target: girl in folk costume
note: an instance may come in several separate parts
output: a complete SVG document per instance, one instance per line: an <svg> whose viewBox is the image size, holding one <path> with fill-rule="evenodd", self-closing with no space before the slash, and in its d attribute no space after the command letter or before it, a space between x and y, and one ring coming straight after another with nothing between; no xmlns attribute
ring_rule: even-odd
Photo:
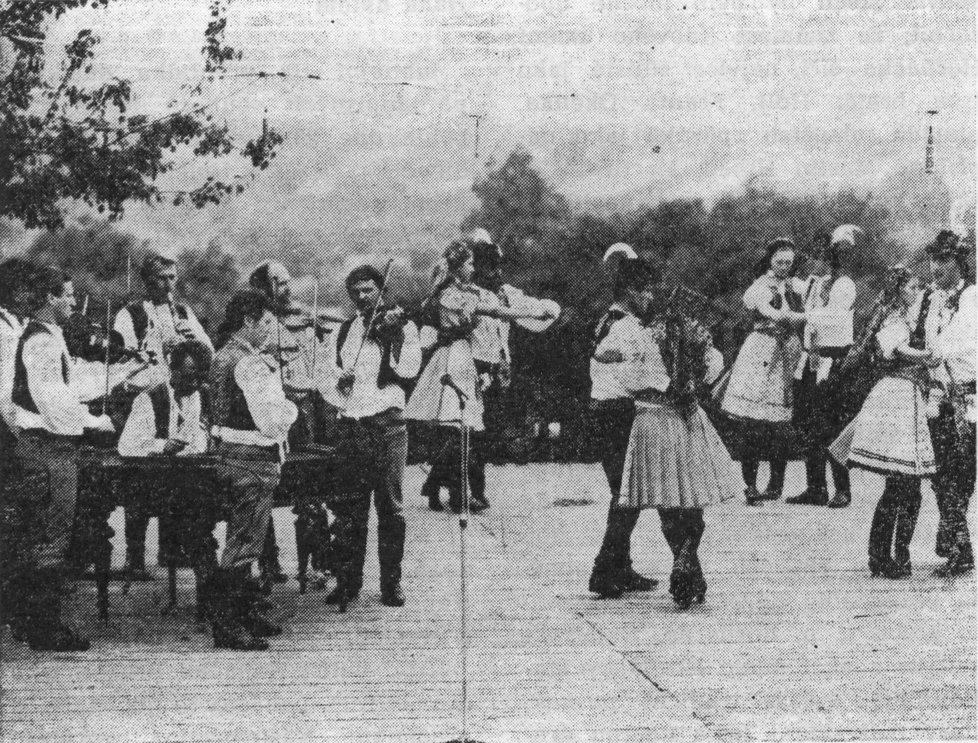
<svg viewBox="0 0 978 743"><path fill-rule="evenodd" d="M474 431L484 431L482 393L472 351L472 335L482 316L511 320L526 318L548 319L551 315L550 307L543 307L539 312L519 310L502 306L493 294L471 283L474 267L472 250L463 241L454 241L444 252L442 269L436 274L435 289L427 305L431 312L430 322L437 325L437 338L434 351L421 373L404 412L405 419L421 421L443 426L465 425ZM454 473L458 466L457 458L443 448L443 454L432 466L447 466ZM452 476L450 490L452 508L461 507L459 478ZM457 393L442 381L447 375L466 397L463 414Z"/></svg>
<svg viewBox="0 0 978 743"><path fill-rule="evenodd" d="M875 340L883 361L881 369L883 376L873 388L856 418L830 446L830 454L838 461L852 467L860 467L886 475L886 484L873 518L869 541L869 566L872 574L893 578L908 577L911 573L909 547L921 502L920 479L935 474L935 459L926 417L925 391L928 385L927 365L931 355L924 347L923 339L913 332L913 319L909 316L920 292L920 282L901 265L893 270L881 307L882 318Z"/></svg>
<svg viewBox="0 0 978 743"><path fill-rule="evenodd" d="M747 504L754 505L763 500L780 498L783 487L787 459L778 446L793 415L793 376L801 355L801 345L797 330L805 321L801 298L802 282L792 276L796 263L795 246L789 239L781 238L768 245L761 267L764 272L744 294L743 302L753 315L753 327L738 354L725 387L718 391L723 411L741 424L744 451L740 456ZM770 461L771 472L767 490L762 494L757 491L758 463L763 459Z"/></svg>
<svg viewBox="0 0 978 743"><path fill-rule="evenodd" d="M697 402L697 392L701 385L716 378L722 370L723 358L713 346L709 332L696 322L671 311L652 317L638 338L637 350L622 383L635 394L636 412L630 435L622 479L620 504L626 508L658 508L663 533L675 558L670 580L670 592L679 608L686 608L694 601L703 602L707 588L697 551L704 529L703 508L734 497L737 472L718 434Z"/></svg>

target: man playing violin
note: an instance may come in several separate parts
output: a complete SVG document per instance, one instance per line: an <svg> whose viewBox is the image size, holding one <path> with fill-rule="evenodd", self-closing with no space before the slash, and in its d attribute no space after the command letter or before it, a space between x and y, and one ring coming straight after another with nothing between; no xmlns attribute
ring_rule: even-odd
<svg viewBox="0 0 978 743"><path fill-rule="evenodd" d="M405 521L402 511L402 490L408 443L406 427L402 415L406 400L404 387L420 372L421 349L417 325L407 319L400 308L379 308L385 278L372 266L364 265L353 270L346 279L347 291L357 310L357 315L343 324L335 335L335 344L327 359L333 366L337 389L343 400L339 413L343 440L350 452L356 452L358 467L351 468L345 491L336 498L336 555L338 584L326 602L339 604L342 609L359 594L362 583L371 495L377 508L381 599L387 606L402 606L405 600L401 585L401 568L405 539Z"/></svg>
<svg viewBox="0 0 978 743"><path fill-rule="evenodd" d="M79 474L79 451L82 435L90 431L112 432L113 426L107 415L93 416L71 385L71 362L60 326L72 312L75 303L72 279L54 268L38 267L30 277L31 294L25 308L29 318L17 344L11 398L18 436L14 459L27 472L42 472L45 477L25 479L21 486L43 520L44 539L33 547L28 566L5 594L5 609L12 613L17 635L26 639L32 649L44 651L86 650L90 643L61 622L61 598L63 591L65 563L75 517Z"/></svg>
<svg viewBox="0 0 978 743"><path fill-rule="evenodd" d="M115 318L114 329L121 335L126 348L137 350L150 361L147 371L129 382L135 387L147 388L167 382L169 378L168 358L174 347L183 340L194 340L202 344L213 354L214 347L189 305L175 301L174 296L178 276L175 257L162 249L156 248L144 257L140 272L145 288L145 298L131 303L119 311ZM125 531L127 549L126 568L131 579L149 580L145 565L145 540L150 517L137 509L126 510ZM161 535L161 541L166 541L166 535Z"/></svg>

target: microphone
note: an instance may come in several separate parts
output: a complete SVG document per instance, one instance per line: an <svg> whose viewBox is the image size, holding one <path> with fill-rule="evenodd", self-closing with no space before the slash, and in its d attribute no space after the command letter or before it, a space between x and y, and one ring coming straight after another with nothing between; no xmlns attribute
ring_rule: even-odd
<svg viewBox="0 0 978 743"><path fill-rule="evenodd" d="M440 381L442 385L448 387L454 391L463 401L468 399L468 395L456 384L449 373L444 373L441 378Z"/></svg>

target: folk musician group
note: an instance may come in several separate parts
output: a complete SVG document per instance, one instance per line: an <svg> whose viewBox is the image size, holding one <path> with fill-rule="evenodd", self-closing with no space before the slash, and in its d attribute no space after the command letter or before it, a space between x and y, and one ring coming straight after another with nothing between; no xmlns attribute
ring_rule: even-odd
<svg viewBox="0 0 978 743"><path fill-rule="evenodd" d="M104 341L107 362L94 375L77 349L70 323L79 314L71 275L18 257L0 263L0 430L5 490L16 489L44 523L41 535L14 564L4 564L3 618L15 637L37 651L86 650L90 642L61 617L62 594L70 573L67 557L78 505L80 449L89 436L110 437L122 458L186 461L208 456L223 487L217 509L194 511L197 524L178 535L159 534L178 541L198 583L198 603L218 649L264 650L283 629L270 618L269 580L281 578L270 515L287 448L311 394L328 413L332 431L357 462L331 502L330 569L337 583L325 600L344 609L361 595L371 499L377 511L381 603L394 607L405 605L401 571L406 535L402 493L410 420L435 441L422 491L432 510L441 511L443 487L451 510L469 513L487 509L486 462L500 432L511 367L510 324L542 332L561 314L555 302L533 298L503 281L501 250L481 228L449 244L436 267L428 299L413 313L384 301L389 272L361 264L344 278L355 316L329 319L292 301L286 267L277 262L262 263L227 303L223 321L210 338L189 305L176 300L177 260L161 249L150 250L140 270L146 295L118 310ZM966 514L975 483L975 290L966 243L944 230L926 247L931 284L922 284L922 265L890 268L866 328L854 332L857 285L847 271L861 230L846 224L819 239L807 259L789 238L773 240L760 257L756 279L742 296L751 328L730 366L714 345L709 325L676 290L666 291L656 266L622 242L609 248L604 258L615 270L613 302L592 330L590 433L612 494L604 533L588 585L602 599L655 588L657 581L634 570L629 545L641 511L655 508L673 558L668 590L679 609L705 600L707 585L698 555L706 507L733 499L742 488L748 507L782 498L787 459L800 450L805 461L806 488L785 503L845 509L852 499L848 469L860 467L886 477L869 530L868 566L872 575L894 580L911 575L909 547L921 502L921 480L930 478L940 514L935 547L943 577L966 573L975 567ZM126 572L144 575L148 514L133 506L126 513ZM220 559L211 532L218 519L228 524ZM758 482L761 461L770 464L766 486Z"/></svg>

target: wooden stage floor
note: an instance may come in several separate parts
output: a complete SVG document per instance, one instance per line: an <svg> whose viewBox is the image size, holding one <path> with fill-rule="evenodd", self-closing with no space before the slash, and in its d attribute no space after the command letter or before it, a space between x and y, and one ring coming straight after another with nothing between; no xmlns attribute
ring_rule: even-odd
<svg viewBox="0 0 978 743"><path fill-rule="evenodd" d="M470 738L485 741L833 740L976 739L976 582L972 576L949 581L932 577L936 508L928 490L913 547L914 577L900 582L870 578L866 565L866 534L881 481L869 475L854 474L855 503L844 511L770 503L750 509L738 501L709 511L701 554L710 588L705 605L678 614L664 589L602 602L587 592L587 578L602 531L608 494L597 466L535 465L489 469L492 509L474 518L468 534L471 651L469 656ZM112 619L107 626L94 621L94 588L83 583L72 598L71 614L92 634L93 648L85 653L41 657L3 635L0 737L3 741L446 741L460 734L459 528L452 515L431 513L418 495L422 472L409 467L407 486L408 548L404 566L407 606L394 610L379 604L373 520L365 590L345 616L324 605L321 591L298 597L296 581L275 588L286 630L268 653L244 654L214 650L186 608L166 619L158 615L166 580L134 585L127 597L112 583ZM665 581L669 563L655 513L645 513L633 539L636 567ZM287 569L294 575L292 514L278 508L275 522ZM181 571L181 600L193 602L190 571ZM800 465L790 467L788 493L799 490ZM112 525L121 533L118 511Z"/></svg>

